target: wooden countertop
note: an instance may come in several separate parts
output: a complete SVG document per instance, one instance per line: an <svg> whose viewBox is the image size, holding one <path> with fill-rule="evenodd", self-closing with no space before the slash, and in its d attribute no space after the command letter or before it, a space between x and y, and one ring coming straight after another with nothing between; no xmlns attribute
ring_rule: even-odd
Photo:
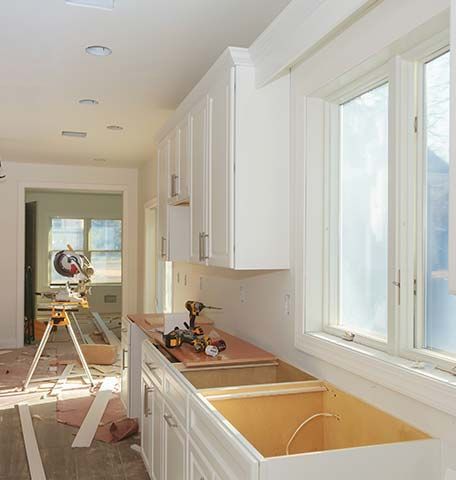
<svg viewBox="0 0 456 480"><path fill-rule="evenodd" d="M216 357L210 357L202 353L197 353L191 345L185 344L178 348L170 349L165 348L163 342L162 335L155 330L163 328L163 316L160 314L132 314L127 317L140 328L157 344L164 348L173 356L187 368L206 366L223 366L254 363L267 363L277 361L277 357L268 352L257 347L243 340L215 327L210 323L203 321L196 323L201 325L206 335L221 338L226 342L227 348Z"/></svg>

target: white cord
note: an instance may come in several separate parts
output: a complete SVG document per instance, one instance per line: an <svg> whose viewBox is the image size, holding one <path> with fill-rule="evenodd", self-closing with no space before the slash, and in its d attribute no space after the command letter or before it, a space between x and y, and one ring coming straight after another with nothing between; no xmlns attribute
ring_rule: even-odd
<svg viewBox="0 0 456 480"><path fill-rule="evenodd" d="M320 417L331 417L335 418L340 421L341 419L340 415L329 413L317 413L308 418L303 422L300 425L295 431L288 442L286 448L286 455L289 455L289 449L292 443L296 436L303 427L308 423L314 419Z"/></svg>

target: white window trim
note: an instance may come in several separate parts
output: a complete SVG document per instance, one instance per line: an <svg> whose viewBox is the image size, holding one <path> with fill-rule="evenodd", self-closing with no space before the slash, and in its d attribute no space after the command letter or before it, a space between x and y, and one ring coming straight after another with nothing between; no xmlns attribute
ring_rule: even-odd
<svg viewBox="0 0 456 480"><path fill-rule="evenodd" d="M323 216L325 171L324 162L315 159L325 159L325 100L331 99L331 87L325 86L318 95L305 97L299 107L303 110L295 116L304 123L303 135L304 163L295 165L294 193L297 204L295 213L297 222L304 221L303 230L297 229L294 247L294 287L296 294L295 346L306 353L452 415L456 415L456 376L434 368L436 363L450 371L454 366L450 359L438 353L414 348L414 282L403 281L414 276L409 274L409 268L415 268L414 249L409 247L416 242L414 199L416 182L407 181L411 165L416 165L416 150L415 121L417 99L416 92L410 91L410 79L416 75L416 60L418 55L425 57L448 44L449 32L445 31L414 49L390 60L392 71L390 81L390 97L400 95L402 102L392 102L394 107L390 113L390 128L398 139L390 145L392 155L408 160L396 163L398 180L392 193L396 197L394 212L401 222L401 228L406 227L407 235L396 234L392 239L400 255L397 263L401 271L400 306L394 306L396 310L402 309L402 323L396 322L394 316L390 315L388 346L383 352L375 341L373 345L348 342L324 331L324 230L325 226ZM299 186L298 178L306 178L304 191ZM360 66L360 71L366 71L366 66ZM405 194L399 195L399 185ZM351 71L346 78L353 77Z"/></svg>

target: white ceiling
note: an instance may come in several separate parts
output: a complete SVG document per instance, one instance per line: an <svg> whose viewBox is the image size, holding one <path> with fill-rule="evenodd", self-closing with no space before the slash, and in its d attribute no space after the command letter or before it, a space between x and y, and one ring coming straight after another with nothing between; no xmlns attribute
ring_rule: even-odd
<svg viewBox="0 0 456 480"><path fill-rule="evenodd" d="M154 134L180 102L227 46L248 47L291 0L117 0L113 11L67 5L64 0L14 0L1 2L0 13L0 154L5 160L70 164L94 164L93 158L107 158L106 166L135 166L152 157ZM95 57L85 54L87 45L104 45L113 49L110 57ZM87 131L88 135L85 139L61 137L61 130ZM96 106L78 105L78 99L95 98L101 102ZM108 131L105 126L113 124L124 126L123 132Z"/></svg>

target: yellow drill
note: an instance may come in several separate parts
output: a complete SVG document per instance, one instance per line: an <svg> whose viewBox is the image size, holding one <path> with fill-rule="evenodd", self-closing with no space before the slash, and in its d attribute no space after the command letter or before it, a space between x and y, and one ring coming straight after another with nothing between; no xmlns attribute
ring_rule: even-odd
<svg viewBox="0 0 456 480"><path fill-rule="evenodd" d="M189 312L190 321L189 325L189 329L193 331L195 327L196 318L201 312L201 311L205 309L222 310L222 308L218 307L208 306L202 303L197 301L192 301L190 300L185 303L185 307Z"/></svg>

